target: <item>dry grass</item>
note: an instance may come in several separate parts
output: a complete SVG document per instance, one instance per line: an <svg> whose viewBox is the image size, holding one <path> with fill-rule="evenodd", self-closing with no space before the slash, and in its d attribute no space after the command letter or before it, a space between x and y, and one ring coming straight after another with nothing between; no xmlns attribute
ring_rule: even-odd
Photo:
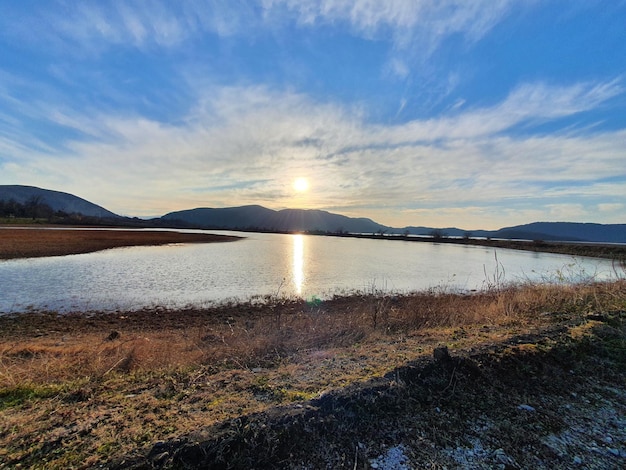
<svg viewBox="0 0 626 470"><path fill-rule="evenodd" d="M149 311L125 314L79 315L29 314L0 318L0 461L42 468L70 468L97 464L145 445L236 416L266 409L281 403L306 400L333 389L379 376L405 363L431 354L434 347L444 344L452 349L477 348L506 340L514 335L528 334L564 320L580 324L588 313L626 310L626 281L612 283L569 286L534 285L464 295L441 293L400 296L370 295L339 298L311 305L301 301L278 301L262 306L243 304L198 311Z"/></svg>
<svg viewBox="0 0 626 470"><path fill-rule="evenodd" d="M489 325L503 329L537 326L550 320L550 313L593 312L611 309L610 301L623 302L624 281L615 283L569 286L534 285L466 295L421 293L404 296L373 295L338 298L313 306L300 301L281 301L261 306L242 305L230 308L226 316L219 308L195 312L192 318L188 312L137 312L140 320L130 324L125 321L134 314L103 314L99 317L74 315L32 314L0 318L3 331L0 335L0 386L6 387L24 383L49 384L85 378L101 378L114 374L204 366L217 370L239 368L273 367L304 351L347 348L353 345L421 334L426 331ZM25 330L23 324L37 322L35 330Z"/></svg>

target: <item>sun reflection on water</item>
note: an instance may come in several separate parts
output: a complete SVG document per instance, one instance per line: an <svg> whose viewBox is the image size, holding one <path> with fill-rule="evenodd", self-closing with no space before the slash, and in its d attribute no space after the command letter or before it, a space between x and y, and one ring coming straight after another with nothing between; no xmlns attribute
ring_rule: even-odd
<svg viewBox="0 0 626 470"><path fill-rule="evenodd" d="M292 235L293 239L293 281L295 290L298 295L302 295L304 280L304 237L300 234Z"/></svg>

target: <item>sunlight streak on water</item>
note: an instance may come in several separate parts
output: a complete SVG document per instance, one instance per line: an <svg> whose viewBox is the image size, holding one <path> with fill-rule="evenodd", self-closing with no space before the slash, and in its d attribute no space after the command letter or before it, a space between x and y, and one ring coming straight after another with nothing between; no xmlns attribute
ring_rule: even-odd
<svg viewBox="0 0 626 470"><path fill-rule="evenodd" d="M292 235L293 241L293 280L295 292L298 296L302 295L304 283L304 238L302 234Z"/></svg>

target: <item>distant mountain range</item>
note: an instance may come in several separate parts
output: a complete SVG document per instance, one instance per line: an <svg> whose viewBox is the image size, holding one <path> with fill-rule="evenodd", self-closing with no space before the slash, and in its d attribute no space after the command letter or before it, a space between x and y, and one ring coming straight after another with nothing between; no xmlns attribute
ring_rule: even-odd
<svg viewBox="0 0 626 470"><path fill-rule="evenodd" d="M29 186L7 185L0 185L0 201L13 201L24 204L34 200L47 204L54 210L69 213L78 213L86 216L113 219L127 225L152 226L193 227L211 229L273 231L280 232L303 231L318 233L362 233L407 234L427 236L470 237L556 241L573 241L619 243L626 243L626 224L603 224L560 222L538 222L491 231L481 230L467 231L456 227L442 228L415 226L396 228L385 226L367 218L353 218L320 210L287 209L277 211L257 205L225 208L200 208L171 212L161 217L146 221L121 217L97 205L71 194Z"/></svg>
<svg viewBox="0 0 626 470"><path fill-rule="evenodd" d="M493 231L481 230L469 231L453 227L449 228L418 227L412 226L401 228L388 227L366 218L352 218L319 210L308 210L288 209L276 211L255 205L229 208L199 208L174 212L164 215L161 220L184 222L201 228L277 231L304 231L342 233L363 233L408 234L425 236L474 237L555 241L572 241L626 243L626 224L605 224L554 222L540 222L504 228Z"/></svg>

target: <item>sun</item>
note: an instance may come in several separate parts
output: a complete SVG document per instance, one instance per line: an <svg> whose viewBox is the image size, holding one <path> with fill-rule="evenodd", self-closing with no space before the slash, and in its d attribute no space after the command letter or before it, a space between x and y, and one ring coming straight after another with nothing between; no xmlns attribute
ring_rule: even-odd
<svg viewBox="0 0 626 470"><path fill-rule="evenodd" d="M299 177L295 179L293 183L293 187L296 192L306 192L309 188L309 183L307 178L301 177Z"/></svg>

